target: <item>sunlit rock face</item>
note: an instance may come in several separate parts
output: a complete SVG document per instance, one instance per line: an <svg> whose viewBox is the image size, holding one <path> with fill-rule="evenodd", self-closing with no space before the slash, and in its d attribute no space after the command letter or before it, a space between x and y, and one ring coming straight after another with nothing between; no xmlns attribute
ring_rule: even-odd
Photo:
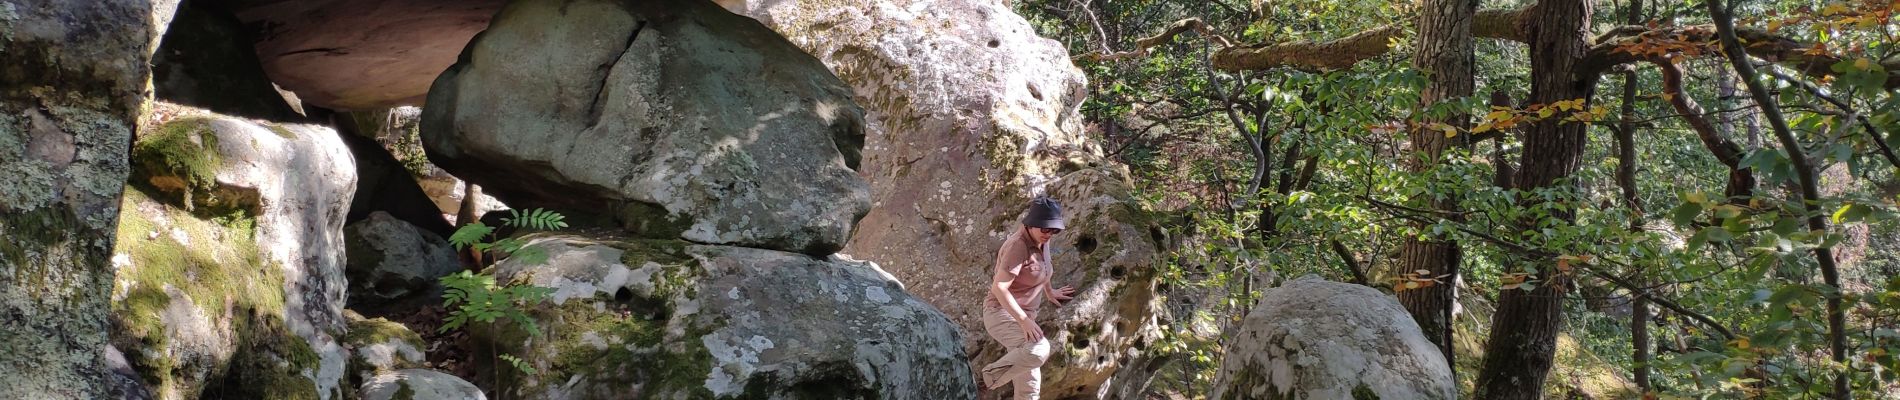
<svg viewBox="0 0 1900 400"><path fill-rule="evenodd" d="M1395 298L1367 286L1327 281L1308 275L1264 291L1259 304L1250 311L1230 341L1210 399L1456 399L1457 389L1449 365Z"/></svg>
<svg viewBox="0 0 1900 400"><path fill-rule="evenodd" d="M1102 396L1111 379L1157 337L1154 267L1166 238L1154 215L1132 201L1127 171L1104 162L1100 149L1086 138L1078 110L1086 93L1085 77L1059 43L1038 36L1028 22L1000 2L905 0L839 1L718 0L722 6L761 21L825 63L849 85L865 110L867 133L862 173L872 186L873 206L844 252L879 263L908 285L910 291L944 312L961 326L975 365L995 360L1003 350L981 330L980 312L990 265L1001 241L1021 224L1017 222L1031 196L1048 193L1068 205L1070 229L1055 238L1056 285L1075 285L1079 298L1069 307L1042 311L1040 323L1058 349L1043 369L1045 398ZM1146 379L1138 374L1114 380L1126 384Z"/></svg>
<svg viewBox="0 0 1900 400"><path fill-rule="evenodd" d="M870 205L870 190L855 170L863 137L863 117L848 88L820 63L759 23L698 1L521 1L510 4L435 83L422 116L422 138L432 162L517 208L546 207L610 217L623 229L641 236L825 255L839 250Z"/></svg>
<svg viewBox="0 0 1900 400"><path fill-rule="evenodd" d="M150 393L160 398L194 398L211 393L246 398L337 399L352 391L341 384L348 357L339 340L344 332L344 218L355 182L355 165L337 133L326 127L301 124L279 124L213 114L200 110L159 103L131 148L131 180L124 194L111 264L117 271L111 293L111 342Z"/></svg>

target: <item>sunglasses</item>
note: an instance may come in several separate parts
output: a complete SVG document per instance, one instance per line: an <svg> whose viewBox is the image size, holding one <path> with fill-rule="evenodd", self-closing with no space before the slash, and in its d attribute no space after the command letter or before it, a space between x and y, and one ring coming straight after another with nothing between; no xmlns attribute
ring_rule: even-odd
<svg viewBox="0 0 1900 400"><path fill-rule="evenodd" d="M1063 231L1063 229L1057 228L1047 228L1035 227L1034 229L1040 230L1042 232L1051 235L1058 234Z"/></svg>

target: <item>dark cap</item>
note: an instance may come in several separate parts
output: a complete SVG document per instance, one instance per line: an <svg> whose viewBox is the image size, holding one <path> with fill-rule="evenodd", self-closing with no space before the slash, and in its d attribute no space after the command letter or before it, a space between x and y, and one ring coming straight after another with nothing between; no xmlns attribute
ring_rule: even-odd
<svg viewBox="0 0 1900 400"><path fill-rule="evenodd" d="M1031 201L1027 212L1022 222L1026 226L1043 228L1064 229L1064 218L1061 204L1051 198L1044 196L1039 196Z"/></svg>

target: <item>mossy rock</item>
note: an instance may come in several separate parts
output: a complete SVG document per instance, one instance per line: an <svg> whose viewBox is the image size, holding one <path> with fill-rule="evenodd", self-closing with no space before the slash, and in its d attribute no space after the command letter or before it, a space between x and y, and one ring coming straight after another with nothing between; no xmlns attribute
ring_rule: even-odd
<svg viewBox="0 0 1900 400"><path fill-rule="evenodd" d="M318 356L308 343L286 327L283 270L260 253L254 238L257 221L249 214L237 213L217 218L205 218L153 201L142 189L128 189L122 200L114 262L119 266L112 307L112 343L124 353L145 384L159 393L187 397L215 394L240 398L320 399L316 383L306 376L318 366Z"/></svg>
<svg viewBox="0 0 1900 400"><path fill-rule="evenodd" d="M342 338L343 345L352 352L346 370L347 387L358 387L376 375L406 369L426 367L426 344L419 335L404 325L383 318L365 319L352 312L345 312L349 320L348 331Z"/></svg>
<svg viewBox="0 0 1900 400"><path fill-rule="evenodd" d="M528 265L513 258L494 267L498 282L541 286L554 290L550 302L531 308L538 332L510 323L474 327L477 353L492 343L500 352L521 358L536 371L530 374L502 364L488 370L501 371L499 390L510 397L583 399L632 398L901 398L914 395L974 396L975 388L957 330L942 314L904 293L898 284L857 263L818 261L802 254L747 248L698 245L675 240L635 239L604 231L581 233L543 233L525 236L531 247L549 255L546 264ZM499 354L477 354L474 359L498 358ZM626 387L640 387L638 395L624 392Z"/></svg>

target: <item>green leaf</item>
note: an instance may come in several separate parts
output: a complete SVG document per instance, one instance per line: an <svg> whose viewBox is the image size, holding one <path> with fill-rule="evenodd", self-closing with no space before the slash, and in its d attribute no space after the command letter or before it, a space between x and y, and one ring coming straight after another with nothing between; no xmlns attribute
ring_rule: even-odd
<svg viewBox="0 0 1900 400"><path fill-rule="evenodd" d="M1856 203L1848 203L1839 208L1832 216L1833 223L1839 224L1849 222L1857 222L1862 220L1873 211L1870 207Z"/></svg>
<svg viewBox="0 0 1900 400"><path fill-rule="evenodd" d="M494 228L485 225L479 222L474 222L457 229L451 236L448 241L458 249L461 249L480 242L484 238L494 231Z"/></svg>
<svg viewBox="0 0 1900 400"><path fill-rule="evenodd" d="M1704 209L1700 204L1693 202L1685 202L1671 210L1671 219L1677 226L1687 226L1691 225Z"/></svg>
<svg viewBox="0 0 1900 400"><path fill-rule="evenodd" d="M1709 242L1727 242L1733 238L1732 234L1726 228L1720 227L1709 227L1703 229L1703 235Z"/></svg>

